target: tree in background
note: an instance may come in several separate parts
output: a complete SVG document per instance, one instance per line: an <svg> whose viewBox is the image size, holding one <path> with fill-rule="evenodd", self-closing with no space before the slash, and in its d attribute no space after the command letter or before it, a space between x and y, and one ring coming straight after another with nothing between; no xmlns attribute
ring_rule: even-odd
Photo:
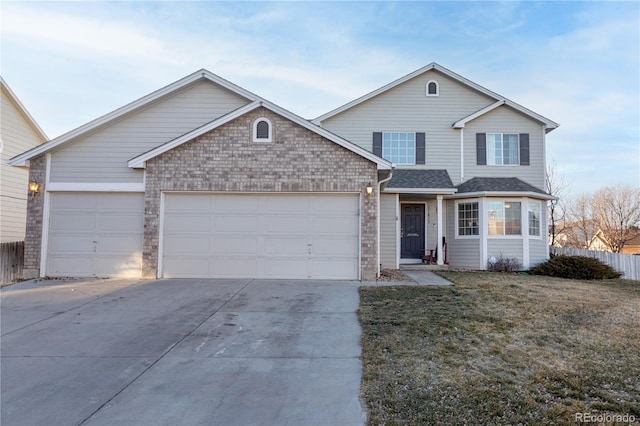
<svg viewBox="0 0 640 426"><path fill-rule="evenodd" d="M562 246L585 249L589 249L593 238L598 230L597 225L594 224L592 212L592 196L583 194L572 199L567 208L566 221L563 225L563 232L565 239Z"/></svg>
<svg viewBox="0 0 640 426"><path fill-rule="evenodd" d="M629 186L631 185L617 185L602 188L595 192L591 198L591 212L595 223L605 236L605 243L611 251L617 253L621 252L626 242L629 241L635 237L635 231L640 224L640 188Z"/></svg>
<svg viewBox="0 0 640 426"><path fill-rule="evenodd" d="M545 188L548 194L557 198L548 202L549 229L550 245L556 245L556 236L562 233L564 229L565 219L565 205L563 201L564 192L566 187L563 177L558 173L555 161L545 167Z"/></svg>

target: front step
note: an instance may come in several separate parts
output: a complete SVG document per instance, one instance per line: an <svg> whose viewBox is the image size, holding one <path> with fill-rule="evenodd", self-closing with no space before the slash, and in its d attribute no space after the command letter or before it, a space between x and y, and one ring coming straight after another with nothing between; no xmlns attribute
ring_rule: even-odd
<svg viewBox="0 0 640 426"><path fill-rule="evenodd" d="M400 264L400 270L417 271L423 271L444 270L449 270L449 265L426 264Z"/></svg>

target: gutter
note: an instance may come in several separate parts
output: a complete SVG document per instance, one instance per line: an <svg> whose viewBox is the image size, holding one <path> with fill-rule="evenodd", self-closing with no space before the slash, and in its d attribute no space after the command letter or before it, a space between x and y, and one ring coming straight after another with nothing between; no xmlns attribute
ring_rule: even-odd
<svg viewBox="0 0 640 426"><path fill-rule="evenodd" d="M381 194L381 190L382 184L386 183L392 179L393 175L396 165L393 163L388 177L378 182L377 201L377 251L376 274L376 278L379 278L381 269L380 264L381 259L380 248L380 210Z"/></svg>

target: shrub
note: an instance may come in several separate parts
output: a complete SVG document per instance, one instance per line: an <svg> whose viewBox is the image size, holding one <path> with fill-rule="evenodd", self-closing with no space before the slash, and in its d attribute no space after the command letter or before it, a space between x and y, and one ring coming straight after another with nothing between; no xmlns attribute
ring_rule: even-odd
<svg viewBox="0 0 640 426"><path fill-rule="evenodd" d="M547 261L536 266L529 271L536 275L544 275L563 278L586 280L595 280L620 278L621 274L609 266L594 258L579 256L572 256L558 255L551 258Z"/></svg>
<svg viewBox="0 0 640 426"><path fill-rule="evenodd" d="M514 272L518 271L522 269L522 264L519 259L515 258L506 258L501 254L496 257L492 256L487 262L487 270L493 272Z"/></svg>

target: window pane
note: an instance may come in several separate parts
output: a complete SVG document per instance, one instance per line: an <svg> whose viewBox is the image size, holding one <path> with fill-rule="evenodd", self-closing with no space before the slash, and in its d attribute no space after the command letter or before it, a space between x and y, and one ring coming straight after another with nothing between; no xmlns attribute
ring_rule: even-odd
<svg viewBox="0 0 640 426"><path fill-rule="evenodd" d="M541 207L540 203L531 203L530 201L528 208L528 216L529 236L540 236L540 223Z"/></svg>
<svg viewBox="0 0 640 426"><path fill-rule="evenodd" d="M521 202L505 202L504 204L505 210L505 235L521 235Z"/></svg>
<svg viewBox="0 0 640 426"><path fill-rule="evenodd" d="M504 235L504 202L488 202L488 231L489 235Z"/></svg>
<svg viewBox="0 0 640 426"><path fill-rule="evenodd" d="M462 236L467 235L479 235L478 222L479 218L478 211L478 202L472 203L462 203L458 204L458 235Z"/></svg>
<svg viewBox="0 0 640 426"><path fill-rule="evenodd" d="M519 151L518 134L511 134L507 135L503 135L504 155L504 164L519 164Z"/></svg>
<svg viewBox="0 0 640 426"><path fill-rule="evenodd" d="M383 158L394 163L401 164L415 164L415 133L399 132L388 132L383 134Z"/></svg>

